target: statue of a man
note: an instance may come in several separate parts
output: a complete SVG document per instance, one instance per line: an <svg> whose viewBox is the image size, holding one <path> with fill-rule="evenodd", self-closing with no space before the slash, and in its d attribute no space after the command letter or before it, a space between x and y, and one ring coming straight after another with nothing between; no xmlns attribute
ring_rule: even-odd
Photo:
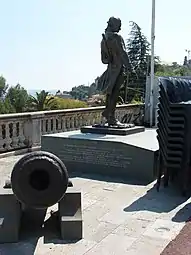
<svg viewBox="0 0 191 255"><path fill-rule="evenodd" d="M102 34L103 38L101 42L101 57L102 63L108 65L106 70L99 79L97 85L98 89L106 94L106 107L102 114L103 117L105 117L109 126L118 126L122 125L115 117L115 111L121 85L125 82L125 74L131 71L131 65L125 48L125 44L123 39L118 33L121 28L121 21L119 18L111 17L107 23L109 24L106 29L104 34Z"/></svg>

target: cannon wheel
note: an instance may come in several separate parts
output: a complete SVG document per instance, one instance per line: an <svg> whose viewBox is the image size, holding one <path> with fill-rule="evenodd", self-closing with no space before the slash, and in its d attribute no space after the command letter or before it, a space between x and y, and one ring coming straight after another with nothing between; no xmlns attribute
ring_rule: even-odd
<svg viewBox="0 0 191 255"><path fill-rule="evenodd" d="M26 155L19 160L15 165L12 172L11 177L11 181L12 189L15 195L20 202L26 205L37 209L41 209L46 208L60 201L63 197L66 191L68 184L68 173L66 168L64 164L58 157L51 153L42 151L37 151Z"/></svg>

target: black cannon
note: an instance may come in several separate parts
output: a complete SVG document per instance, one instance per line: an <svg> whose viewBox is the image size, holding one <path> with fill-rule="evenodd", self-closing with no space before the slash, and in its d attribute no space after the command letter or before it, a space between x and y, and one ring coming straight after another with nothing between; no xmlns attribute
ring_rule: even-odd
<svg viewBox="0 0 191 255"><path fill-rule="evenodd" d="M159 89L160 87L159 96L158 127L157 132L157 136L159 144L159 168L157 186L158 191L162 174L164 174L164 187L168 186L169 180L177 179L181 187L182 194L186 195L187 190L190 188L191 162L191 92L191 80L187 79L167 77L160 77L159 80Z"/></svg>
<svg viewBox="0 0 191 255"><path fill-rule="evenodd" d="M5 187L1 189L0 198L0 243L9 242L17 242L19 239L19 229L23 214L27 212L42 211L58 203L58 216L62 239L78 239L82 238L81 198L81 192L74 190L72 183L69 181L67 169L62 161L54 155L48 152L40 151L36 152L33 152L22 157L14 166L11 175L10 182L6 183Z"/></svg>

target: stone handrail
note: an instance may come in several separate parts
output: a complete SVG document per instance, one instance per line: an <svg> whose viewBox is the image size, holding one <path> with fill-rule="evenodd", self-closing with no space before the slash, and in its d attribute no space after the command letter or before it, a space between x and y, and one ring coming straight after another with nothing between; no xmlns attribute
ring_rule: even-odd
<svg viewBox="0 0 191 255"><path fill-rule="evenodd" d="M84 108L72 109L58 110L33 112L10 114L0 114L0 153L3 153L20 149L27 148L31 148L36 146L40 146L41 142L41 135L46 134L62 132L76 130L85 125L91 125L95 123L103 122L102 116L101 114L104 108L103 106L99 107ZM116 117L121 121L124 116L128 117L128 120L131 119L131 123L135 118L140 122L142 118L144 105L142 104L128 104L117 106L116 113Z"/></svg>

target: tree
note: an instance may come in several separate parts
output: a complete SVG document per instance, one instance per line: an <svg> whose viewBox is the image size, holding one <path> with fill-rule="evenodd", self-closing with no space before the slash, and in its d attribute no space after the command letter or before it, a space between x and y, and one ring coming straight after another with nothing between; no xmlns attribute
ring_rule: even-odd
<svg viewBox="0 0 191 255"><path fill-rule="evenodd" d="M11 104L9 98L4 98L6 99L0 100L0 114L7 114L14 113L16 112L14 108Z"/></svg>
<svg viewBox="0 0 191 255"><path fill-rule="evenodd" d="M120 94L124 100L125 102L126 86L127 81L128 83L128 87L133 88L133 89L128 90L127 94L129 103L131 101L132 101L135 95L139 94L141 99L142 94L144 94L146 85L146 78L148 74L150 67L150 63L149 61L151 57L150 56L150 44L147 39L145 35L143 34L141 29L138 25L138 24L132 21L130 22L131 30L129 36L128 40L127 38L126 46L129 58L132 66L136 73L131 73L122 86Z"/></svg>
<svg viewBox="0 0 191 255"><path fill-rule="evenodd" d="M191 74L191 69L189 69L189 67L183 65L183 66L178 64L175 62L174 61L171 65L161 64L157 71L156 71L155 75L158 76L190 76Z"/></svg>
<svg viewBox="0 0 191 255"><path fill-rule="evenodd" d="M29 100L29 104L32 108L33 109L39 111L47 110L50 109L51 103L53 102L54 98L49 96L49 92L47 92L44 90L43 89L40 93L36 92L36 97L32 96L30 96Z"/></svg>
<svg viewBox="0 0 191 255"><path fill-rule="evenodd" d="M8 88L8 85L6 83L6 79L2 76L0 76L0 99L3 98L3 97L5 94Z"/></svg>
<svg viewBox="0 0 191 255"><path fill-rule="evenodd" d="M138 25L138 24L132 21L130 23L131 29L129 36L130 35L129 39L127 41L127 45L126 45L129 57L132 65L137 74L139 79L147 80L146 79L146 78L148 67L148 59L150 48L150 44L147 39L145 35L143 34L141 29Z"/></svg>
<svg viewBox="0 0 191 255"><path fill-rule="evenodd" d="M25 109L26 109L29 96L26 90L19 84L18 84L14 87L10 87L8 90L6 97L7 101L8 99L10 103L15 110L15 112L19 112L18 113L25 111Z"/></svg>
<svg viewBox="0 0 191 255"><path fill-rule="evenodd" d="M188 65L188 61L187 56L184 57L184 61L183 65L186 66Z"/></svg>
<svg viewBox="0 0 191 255"><path fill-rule="evenodd" d="M92 97L94 95L98 94L102 94L102 92L97 89L97 83L99 79L99 77L97 77L94 82L90 85L88 95L88 97Z"/></svg>
<svg viewBox="0 0 191 255"><path fill-rule="evenodd" d="M83 85L80 85L78 86L73 87L71 91L69 92L71 96L75 99L81 100L85 100L88 97L89 93L89 88L91 87Z"/></svg>

